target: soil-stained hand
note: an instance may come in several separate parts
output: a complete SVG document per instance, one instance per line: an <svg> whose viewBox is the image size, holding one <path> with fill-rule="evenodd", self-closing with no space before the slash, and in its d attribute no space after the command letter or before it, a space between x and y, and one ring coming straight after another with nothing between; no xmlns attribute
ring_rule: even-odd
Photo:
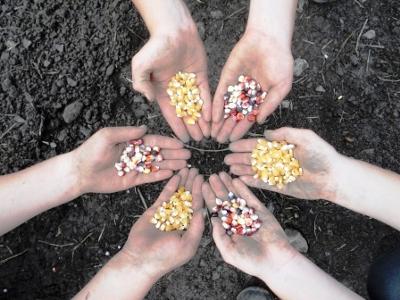
<svg viewBox="0 0 400 300"><path fill-rule="evenodd" d="M213 231L213 238L224 260L228 263L251 275L260 277L265 270L263 268L274 268L279 269L280 264L284 262L288 258L287 253L293 251L281 226L275 218L247 187L240 179L233 179L226 173L223 172L218 175L213 174L210 178L208 183L203 183L202 192L207 206L210 212L215 205L216 196L223 200L227 200L229 191L246 200L248 206L254 209L262 223L260 228L257 232L250 236L246 236L236 235L228 236L222 226L220 219L216 217L212 217ZM285 254L284 258L280 253Z"/></svg>
<svg viewBox="0 0 400 300"><path fill-rule="evenodd" d="M284 46L280 46L272 40L266 40L263 34L254 30L252 31L247 31L234 48L231 53L222 71L217 89L214 96L212 118L212 125L211 136L222 144L228 140L235 141L244 136L254 123L245 119L237 123L233 117L224 120L224 95L229 85L237 84L238 75L246 75L250 76L259 82L263 90L268 92L267 96L264 101L257 116L257 122L262 124L269 115L273 112L290 90L292 85L293 71L293 59L290 48Z"/></svg>
<svg viewBox="0 0 400 300"><path fill-rule="evenodd" d="M197 169L190 169L184 168L178 174L171 178L156 201L140 218L133 226L123 250L131 258L133 262L139 262L150 276L160 277L172 270L188 262L195 254L199 245L204 228L203 209L203 200L201 192L201 188L203 183L203 177L199 175ZM192 206L194 213L187 231L173 231L167 232L157 229L151 220L158 207L165 201L167 202L170 198L182 185L186 190L191 191L193 199Z"/></svg>
<svg viewBox="0 0 400 300"><path fill-rule="evenodd" d="M284 127L276 130L267 130L264 134L267 140L274 141L280 141L284 140L291 144L295 144L294 155L299 161L300 165L303 169L303 175L297 177L296 181L290 183L280 189L253 177L254 173L251 166L251 153L257 143L257 139L245 139L234 142L230 144L230 150L235 153L225 156L225 163L230 165L230 170L233 174L238 175L243 182L250 186L258 188L265 189L303 199L331 199L336 190L335 175L333 169L341 157L332 146L327 143L312 131L304 129L297 129Z"/></svg>
<svg viewBox="0 0 400 300"><path fill-rule="evenodd" d="M180 139L184 142L188 142L191 138L199 142L203 137L210 137L211 107L211 99L208 82L206 53L203 44L196 30L188 32L179 32L168 35L154 34L145 45L132 59L132 79L134 89L142 93L150 100L156 100L160 107L162 113L176 135ZM172 77L180 71L191 73L195 73L197 81L200 91L200 95L204 102L200 118L196 124L192 125L185 124L182 118L176 117L175 106L171 105L169 97L167 93L168 84Z"/></svg>
<svg viewBox="0 0 400 300"><path fill-rule="evenodd" d="M173 171L185 168L187 164L186 160L190 158L190 151L183 149L183 145L181 141L172 138L156 135L145 135L146 131L146 126L140 127L117 127L101 129L73 152L79 177L80 190L84 193L94 192L97 193L111 193L127 189L142 184L165 180L173 175ZM117 171L114 166L119 160L122 153L128 141L143 138L144 145L159 146L164 160L155 164L161 167L159 171L148 174L144 174L132 171L121 177L117 175Z"/></svg>

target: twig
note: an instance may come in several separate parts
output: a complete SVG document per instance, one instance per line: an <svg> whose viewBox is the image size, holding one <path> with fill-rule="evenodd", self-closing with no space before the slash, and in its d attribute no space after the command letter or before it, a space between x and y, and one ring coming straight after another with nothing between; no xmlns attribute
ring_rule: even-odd
<svg viewBox="0 0 400 300"><path fill-rule="evenodd" d="M94 233L92 232L90 232L84 239L75 246L74 247L72 251L72 256L71 260L73 261L74 257L74 254L77 249Z"/></svg>
<svg viewBox="0 0 400 300"><path fill-rule="evenodd" d="M60 244L56 244L41 240L38 240L38 242L44 244L55 247L61 248L70 246L74 245L74 243Z"/></svg>
<svg viewBox="0 0 400 300"><path fill-rule="evenodd" d="M379 80L387 82L400 82L400 79L389 79L383 78L379 76L377 76Z"/></svg>
<svg viewBox="0 0 400 300"><path fill-rule="evenodd" d="M247 8L247 6L245 6L237 10L225 18L224 21L225 21L233 17L234 16Z"/></svg>
<svg viewBox="0 0 400 300"><path fill-rule="evenodd" d="M142 41L144 41L144 38L132 30L128 27L126 27L128 30L130 32L140 39Z"/></svg>
<svg viewBox="0 0 400 300"><path fill-rule="evenodd" d="M334 59L329 65L329 66L333 64L336 61L340 54L343 50L345 46L351 37L354 35L355 31L353 31L353 33L352 31L344 41L339 49L339 50L336 55Z"/></svg>
<svg viewBox="0 0 400 300"><path fill-rule="evenodd" d="M20 124L22 123L14 122L16 123L14 123L7 129L6 129L0 137L0 140L15 127Z"/></svg>
<svg viewBox="0 0 400 300"><path fill-rule="evenodd" d="M358 36L356 44L355 51L357 55L358 57L359 55L359 50L358 52L359 42L360 40L363 32L368 21L368 17L364 22L363 26L362 27Z"/></svg>
<svg viewBox="0 0 400 300"><path fill-rule="evenodd" d="M98 241L99 243L104 233L106 225L106 223L104 223L102 230L98 238Z"/></svg>
<svg viewBox="0 0 400 300"><path fill-rule="evenodd" d="M27 249L25 249L25 250L21 252L11 256L5 259L0 261L0 266L15 258L20 256L24 254L29 250Z"/></svg>
<svg viewBox="0 0 400 300"><path fill-rule="evenodd" d="M263 134L261 134L249 132L248 135L252 137L263 137Z"/></svg>
<svg viewBox="0 0 400 300"><path fill-rule="evenodd" d="M222 152L229 151L229 148L219 149L203 149L192 146L185 144L184 145L185 147L191 149L196 150L202 152Z"/></svg>
<svg viewBox="0 0 400 300"><path fill-rule="evenodd" d="M354 0L354 3L355 1L357 5L358 4L361 8L365 8L358 0Z"/></svg>
<svg viewBox="0 0 400 300"><path fill-rule="evenodd" d="M136 192L139 196L145 209L148 209L148 206L142 193L140 189L139 188L135 188L136 190Z"/></svg>
<svg viewBox="0 0 400 300"><path fill-rule="evenodd" d="M371 51L371 49L369 49L368 54L368 56L366 64L366 72L368 75L369 70L369 66Z"/></svg>

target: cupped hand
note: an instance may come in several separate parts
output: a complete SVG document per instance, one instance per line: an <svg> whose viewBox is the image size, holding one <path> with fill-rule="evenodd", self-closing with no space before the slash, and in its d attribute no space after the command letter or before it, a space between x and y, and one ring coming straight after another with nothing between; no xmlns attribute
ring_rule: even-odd
<svg viewBox="0 0 400 300"><path fill-rule="evenodd" d="M199 245L204 228L203 210L203 200L201 192L201 188L203 183L203 177L199 175L197 169L190 169L184 168L178 174L171 178L156 201L139 219L132 228L127 241L122 251L135 263L139 262L145 272L153 277L160 277L172 270L188 262L195 254ZM150 222L157 209L164 201L168 201L173 194L177 191L180 186L184 186L186 190L191 191L193 199L192 206L194 212L193 217L187 230L166 232L155 228L154 224Z"/></svg>
<svg viewBox="0 0 400 300"><path fill-rule="evenodd" d="M250 76L259 82L263 90L268 92L267 96L264 101L257 116L257 122L262 124L269 115L273 112L290 90L292 85L293 69L293 58L291 52L290 47L282 45L271 38L267 38L264 34L256 30L248 30L233 49L222 71L217 89L214 96L212 118L213 122L212 125L211 136L222 144L228 140L235 141L243 137L252 126L254 122L251 122L246 119L237 122L231 117L224 120L224 95L229 85L236 84L239 75L241 74Z"/></svg>
<svg viewBox="0 0 400 300"><path fill-rule="evenodd" d="M257 143L257 139L246 139L237 141L230 144L230 150L235 153L225 156L225 163L230 165L230 170L233 174L238 175L243 182L250 186L265 189L303 199L331 199L336 190L335 175L333 169L340 158L340 156L335 149L316 134L310 130L302 129L288 128L284 127L276 130L267 130L264 134L267 140L274 141L285 141L295 145L294 155L299 161L300 165L303 169L303 175L299 176L295 181L288 184L281 189L278 188L253 177L255 173L252 169L251 164L251 153Z"/></svg>
<svg viewBox="0 0 400 300"><path fill-rule="evenodd" d="M145 135L146 131L146 127L131 127L121 127L105 128L100 130L79 147L72 152L79 177L79 182L81 193L87 193L91 192L102 193L111 193L127 189L142 184L165 180L173 175L173 171L185 168L187 164L186 160L190 158L190 151L183 149L183 145L181 141L172 138L156 135ZM154 164L160 167L159 171L148 174L144 174L132 171L121 177L117 175L117 171L113 165L119 161L121 155L129 140L143 138L144 145L159 146L164 160Z"/></svg>
<svg viewBox="0 0 400 300"><path fill-rule="evenodd" d="M247 187L240 179L233 179L226 173L223 172L218 175L212 175L209 180L209 183L204 183L202 189L204 199L209 210L215 206L215 198L217 197L223 200L227 200L229 191L246 200L248 206L254 209L262 223L260 228L257 232L250 236L233 235L227 236L219 218L215 217L212 218L213 230L213 237L217 247L223 257L224 261L253 276L261 277L267 267L276 270L283 265L294 255L295 251L290 245L282 228L275 218Z"/></svg>
<svg viewBox="0 0 400 300"><path fill-rule="evenodd" d="M142 93L150 100L157 100L162 113L176 135L180 139L185 142L189 141L190 137L198 142L204 137L210 137L211 107L211 99L208 81L206 53L203 44L196 30L191 30L188 32L177 32L170 35L162 34L154 34L141 50L132 58L132 79L134 89ZM195 73L200 91L200 95L204 102L202 110L201 117L196 124L192 125L186 124L183 119L176 116L175 106L171 105L169 97L166 91L170 80L179 71L191 73Z"/></svg>

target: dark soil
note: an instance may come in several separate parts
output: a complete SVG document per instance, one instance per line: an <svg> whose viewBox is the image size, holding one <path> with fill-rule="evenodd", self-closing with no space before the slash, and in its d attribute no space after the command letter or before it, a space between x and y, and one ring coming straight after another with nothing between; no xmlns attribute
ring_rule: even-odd
<svg viewBox="0 0 400 300"><path fill-rule="evenodd" d="M0 164L1 174L17 171L40 161L75 148L100 127L148 123L153 132L170 135L171 131L157 109L131 90L125 78L131 58L144 44L148 34L139 16L128 0L100 1L96 0L54 1L36 0L0 0L0 137ZM285 104L268 121L266 126L253 128L251 133L262 133L263 129L290 126L311 128L331 143L342 153L400 172L400 119L400 8L396 0L378 1L343 1L322 5L305 2L303 11L298 13L293 48L294 57L307 59L309 67L295 82ZM42 214L0 238L0 260L19 255L5 263L0 263L0 299L49 299L70 298L115 254L124 243L132 223L144 210L136 191L132 190L111 195L86 195L72 202ZM392 229L374 220L322 201L301 201L272 193L255 191L266 204L275 209L275 214L283 226L299 229L308 241L310 248L308 256L327 272L363 296L367 296L365 283L368 269L374 258L400 242L400 236ZM166 276L155 285L148 295L148 299L231 299L252 280L249 276L225 264L215 247L207 229L198 252L190 263ZM229 52L242 33L246 22L248 1L192 1L187 2L199 27L209 55L211 86L215 88L220 72ZM192 164L208 175L226 168L223 164L224 152L204 153L193 151ZM80 101L81 112L68 125L63 118L64 107L75 101ZM139 187L150 204L156 197L165 183ZM363 24L368 19L364 31L375 29L376 37L372 39L358 38ZM227 146L206 141L195 146L216 150ZM320 84L326 92L315 90Z"/></svg>

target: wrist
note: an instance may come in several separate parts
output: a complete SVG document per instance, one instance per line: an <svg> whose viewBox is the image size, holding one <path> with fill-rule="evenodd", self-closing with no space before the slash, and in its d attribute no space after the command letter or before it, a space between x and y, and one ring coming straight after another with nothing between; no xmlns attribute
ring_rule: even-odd
<svg viewBox="0 0 400 300"><path fill-rule="evenodd" d="M279 49L279 51L287 52L288 54L292 55L291 50L291 39L288 40L283 37L264 30L259 28L248 25L246 29L242 38L248 43L258 45L258 47L273 49Z"/></svg>
<svg viewBox="0 0 400 300"><path fill-rule="evenodd" d="M345 186L347 180L345 179L348 166L351 162L349 158L339 153L336 153L335 159L333 159L332 167L330 171L329 182L332 188L326 189L325 194L321 198L329 201L336 204L341 204L338 202L342 201L344 196L343 193Z"/></svg>
<svg viewBox="0 0 400 300"><path fill-rule="evenodd" d="M66 198L72 199L76 198L80 196L84 193L83 191L81 175L78 166L75 155L75 151L71 151L71 152L65 154L61 154L64 161L64 170L66 171L64 177L65 182L68 182L69 188L68 187L68 192L70 195Z"/></svg>

